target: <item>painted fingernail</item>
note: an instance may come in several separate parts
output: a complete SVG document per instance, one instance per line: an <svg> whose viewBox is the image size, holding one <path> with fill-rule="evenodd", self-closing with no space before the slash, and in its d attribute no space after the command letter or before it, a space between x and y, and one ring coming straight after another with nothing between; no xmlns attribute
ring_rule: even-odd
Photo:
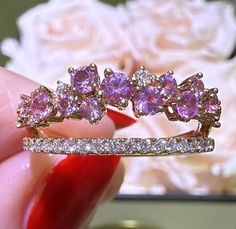
<svg viewBox="0 0 236 229"><path fill-rule="evenodd" d="M136 123L136 120L126 115L119 112L113 111L115 110L107 109L107 114L113 121L115 125L116 129L120 129L130 126L135 123Z"/></svg>
<svg viewBox="0 0 236 229"><path fill-rule="evenodd" d="M67 228L74 229L83 228L83 225L87 218L95 207L110 181L120 159L118 156L83 156L71 155L59 162L48 176L46 180L46 183L38 197L36 197L27 222L27 229L62 229Z"/></svg>

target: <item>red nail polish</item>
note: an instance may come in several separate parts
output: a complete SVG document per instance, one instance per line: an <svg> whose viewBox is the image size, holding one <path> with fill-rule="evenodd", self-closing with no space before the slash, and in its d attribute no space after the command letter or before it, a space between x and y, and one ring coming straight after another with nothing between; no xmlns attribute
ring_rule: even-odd
<svg viewBox="0 0 236 229"><path fill-rule="evenodd" d="M115 110L107 109L107 114L113 121L115 123L116 129L119 129L127 127L137 122L136 121L136 120L126 115L119 112L113 111Z"/></svg>
<svg viewBox="0 0 236 229"><path fill-rule="evenodd" d="M83 224L91 212L95 207L98 201L105 190L118 164L120 157L116 156L83 156L71 155L57 164L47 178L45 187L43 189L41 194L37 197L29 216L27 224L27 229L66 229L64 228L74 229L83 228Z"/></svg>

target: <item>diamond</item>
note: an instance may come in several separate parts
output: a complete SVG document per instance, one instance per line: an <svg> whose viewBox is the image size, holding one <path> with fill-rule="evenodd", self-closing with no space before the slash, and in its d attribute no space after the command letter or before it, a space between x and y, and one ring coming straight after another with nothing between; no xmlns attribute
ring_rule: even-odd
<svg viewBox="0 0 236 229"><path fill-rule="evenodd" d="M62 83L59 82L59 84L56 90L57 99L56 100L56 104L58 108L58 111L64 116L68 117L75 113L79 104L79 101L75 102L75 94L72 87L70 85Z"/></svg>
<svg viewBox="0 0 236 229"><path fill-rule="evenodd" d="M136 85L141 86L145 86L151 83L152 79L153 78L151 73L145 69L140 69L134 73L134 76Z"/></svg>

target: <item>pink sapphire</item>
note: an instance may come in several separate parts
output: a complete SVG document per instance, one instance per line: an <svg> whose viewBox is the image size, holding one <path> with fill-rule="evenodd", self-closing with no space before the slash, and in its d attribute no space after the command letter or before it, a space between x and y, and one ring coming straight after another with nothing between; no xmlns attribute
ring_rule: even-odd
<svg viewBox="0 0 236 229"><path fill-rule="evenodd" d="M96 98L85 98L82 102L80 106L79 111L80 115L85 119L89 120L90 121L99 121L102 117L104 113L103 109L104 107L102 103Z"/></svg>
<svg viewBox="0 0 236 229"><path fill-rule="evenodd" d="M117 72L115 72L110 75L105 77L101 84L101 88L104 92L106 103L116 106L118 106L121 102L122 99L129 100L131 99L132 95L132 85L127 75L123 73Z"/></svg>
<svg viewBox="0 0 236 229"><path fill-rule="evenodd" d="M193 118L197 115L199 110L197 96L196 98L195 94L189 91L185 91L181 93L180 98L180 102L178 102L177 106L177 110L178 114L182 117L186 117Z"/></svg>
<svg viewBox="0 0 236 229"><path fill-rule="evenodd" d="M214 95L214 97L210 97L205 103L205 108L208 113L214 113L220 108L219 103L219 101L217 95Z"/></svg>
<svg viewBox="0 0 236 229"><path fill-rule="evenodd" d="M37 92L34 92L34 93L31 98L31 110L33 118L37 121L41 121L49 118L51 115L53 111L53 107L51 101L51 97L48 93L41 91Z"/></svg>
<svg viewBox="0 0 236 229"><path fill-rule="evenodd" d="M193 89L194 87L195 95L200 98L203 94L204 90L204 85L203 81L199 79L196 77L195 77L191 80L193 80L192 87Z"/></svg>
<svg viewBox="0 0 236 229"><path fill-rule="evenodd" d="M177 92L177 84L176 80L173 76L172 74L168 73L165 74L161 76L160 77L160 83L162 88L161 93L162 95L171 96L176 96Z"/></svg>
<svg viewBox="0 0 236 229"><path fill-rule="evenodd" d="M99 82L99 78L98 73L96 69L92 70L89 66L84 66L76 69L74 73L71 74L71 84L77 89L79 94L85 94L90 93L95 90L95 88L98 82Z"/></svg>
<svg viewBox="0 0 236 229"><path fill-rule="evenodd" d="M134 109L137 114L146 115L153 115L157 113L162 105L163 101L161 97L160 91L155 87L151 85L149 85L136 92L136 93L134 97Z"/></svg>

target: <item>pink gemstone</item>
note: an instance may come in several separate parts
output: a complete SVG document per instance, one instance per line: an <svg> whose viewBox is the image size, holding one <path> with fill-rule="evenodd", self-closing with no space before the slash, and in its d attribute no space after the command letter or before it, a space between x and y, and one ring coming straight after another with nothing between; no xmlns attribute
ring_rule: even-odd
<svg viewBox="0 0 236 229"><path fill-rule="evenodd" d="M115 72L110 75L105 77L101 84L101 88L104 92L105 96L105 99L107 103L112 105L117 106L120 104L122 99L129 100L131 99L132 95L132 85L127 75L123 73L117 72Z"/></svg>
<svg viewBox="0 0 236 229"><path fill-rule="evenodd" d="M198 104L199 106L197 98L194 93L187 91L185 91L181 93L180 98L181 99L179 103L178 101L177 108L176 106L178 114L182 117L186 117L193 118L198 114L199 109Z"/></svg>
<svg viewBox="0 0 236 229"><path fill-rule="evenodd" d="M193 80L192 87L193 89L194 87L195 93L195 94L197 97L201 97L203 95L204 89L204 84L202 80L198 79L195 77L191 80Z"/></svg>
<svg viewBox="0 0 236 229"><path fill-rule="evenodd" d="M167 73L161 76L160 77L160 83L162 88L161 93L162 95L171 96L176 96L177 92L177 84L176 80L173 76L173 74Z"/></svg>
<svg viewBox="0 0 236 229"><path fill-rule="evenodd" d="M160 106L162 106L163 101L161 97L160 91L155 87L151 85L149 85L138 91L134 96L134 109L137 114L148 115L153 115L159 112Z"/></svg>
<svg viewBox="0 0 236 229"><path fill-rule="evenodd" d="M58 103L59 107L59 112L64 115L66 116L70 116L71 115L75 112L76 108L73 102L73 98L72 100L69 96L64 96L60 98Z"/></svg>
<svg viewBox="0 0 236 229"><path fill-rule="evenodd" d="M30 113L30 109L23 101L18 107L18 114L20 118L24 118L23 119L28 117Z"/></svg>
<svg viewBox="0 0 236 229"><path fill-rule="evenodd" d="M214 95L214 97L210 97L205 103L205 108L208 113L214 113L220 108L219 101L217 95Z"/></svg>
<svg viewBox="0 0 236 229"><path fill-rule="evenodd" d="M104 107L102 103L96 98L85 98L82 102L79 108L79 112L81 116L85 119L89 120L90 121L99 121L102 117L104 113L103 108Z"/></svg>
<svg viewBox="0 0 236 229"><path fill-rule="evenodd" d="M31 102L31 110L33 118L37 120L38 121L40 121L48 119L51 115L53 111L53 107L51 103L51 96L45 92L39 91L41 92L36 92L32 95Z"/></svg>
<svg viewBox="0 0 236 229"><path fill-rule="evenodd" d="M71 84L77 89L79 94L85 94L90 93L95 90L96 85L99 81L99 78L97 70L90 70L92 69L88 66L84 66L76 69L74 73L71 74Z"/></svg>

